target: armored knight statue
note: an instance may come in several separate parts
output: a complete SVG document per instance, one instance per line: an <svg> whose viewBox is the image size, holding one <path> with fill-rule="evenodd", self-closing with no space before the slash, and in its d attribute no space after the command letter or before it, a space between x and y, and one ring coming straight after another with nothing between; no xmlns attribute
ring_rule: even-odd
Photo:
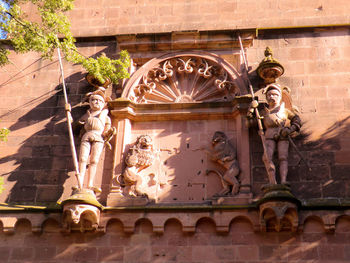
<svg viewBox="0 0 350 263"><path fill-rule="evenodd" d="M88 163L89 165L87 180L87 189L93 190L95 192L100 192L101 190L94 186L94 180L96 175L97 165L105 144L110 140L116 130L111 127L111 120L108 114L108 109L106 105L106 98L104 92L100 89L93 92L88 93L90 109L79 119L78 123L83 126L83 131L81 141L79 156L79 168L80 172L78 176L78 184L84 188L84 182Z"/></svg>
<svg viewBox="0 0 350 263"><path fill-rule="evenodd" d="M263 92L266 96L267 106L265 106L261 113L265 130L265 151L263 155L263 160L269 176L270 183L275 184L277 183L276 178L276 168L273 159L274 154L277 150L278 156L280 180L283 185L287 182L288 164L288 151L291 138L289 137L294 133L299 132L301 125L301 120L296 111L293 107L290 100L289 91L287 87L281 88L280 84L274 83L266 86ZM250 110L248 113L248 119L252 120L254 111ZM251 105L254 105L251 107L257 107L257 103Z"/></svg>

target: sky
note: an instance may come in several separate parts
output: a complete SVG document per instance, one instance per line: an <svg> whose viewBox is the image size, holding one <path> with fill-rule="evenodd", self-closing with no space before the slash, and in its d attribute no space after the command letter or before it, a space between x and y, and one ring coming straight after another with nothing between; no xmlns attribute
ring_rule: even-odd
<svg viewBox="0 0 350 263"><path fill-rule="evenodd" d="M5 32L0 29L0 39L5 39L6 37L6 32ZM2 0L0 0L0 4L3 6L8 7L8 5Z"/></svg>

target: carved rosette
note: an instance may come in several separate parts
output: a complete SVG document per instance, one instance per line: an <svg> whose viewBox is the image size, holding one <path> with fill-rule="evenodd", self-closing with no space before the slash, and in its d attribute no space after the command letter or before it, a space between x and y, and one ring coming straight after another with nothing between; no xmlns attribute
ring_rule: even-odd
<svg viewBox="0 0 350 263"><path fill-rule="evenodd" d="M196 102L223 101L228 100L232 100L235 96L240 94L240 90L235 84L233 80L225 69L217 63L206 58L191 56L180 56L161 61L157 66L152 68L143 74L139 81L132 89L128 97L132 101L138 103L173 103Z"/></svg>

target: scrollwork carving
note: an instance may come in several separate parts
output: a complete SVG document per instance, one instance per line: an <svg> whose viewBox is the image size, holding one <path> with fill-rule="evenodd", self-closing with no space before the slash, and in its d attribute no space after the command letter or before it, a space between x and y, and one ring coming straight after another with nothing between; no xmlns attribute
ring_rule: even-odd
<svg viewBox="0 0 350 263"><path fill-rule="evenodd" d="M202 58L202 63L199 65L198 70L198 74L204 78L209 78L213 76L213 69L214 69L212 65L210 67L207 61L203 59Z"/></svg>
<svg viewBox="0 0 350 263"><path fill-rule="evenodd" d="M196 64L192 59L189 59L186 61L180 58L177 58L176 61L178 66L177 71L181 73L185 72L186 73L192 73Z"/></svg>
<svg viewBox="0 0 350 263"><path fill-rule="evenodd" d="M137 103L167 103L200 102L229 100L240 94L239 90L225 69L209 60L199 57L191 57L185 56L168 59L162 62L155 67L144 74L139 83L135 86L131 95L130 99Z"/></svg>

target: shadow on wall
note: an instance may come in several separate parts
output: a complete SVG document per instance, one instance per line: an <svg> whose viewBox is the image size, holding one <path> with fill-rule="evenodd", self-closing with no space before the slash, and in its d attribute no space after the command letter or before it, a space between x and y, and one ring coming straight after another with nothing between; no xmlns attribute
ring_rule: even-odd
<svg viewBox="0 0 350 263"><path fill-rule="evenodd" d="M3 108L0 112L0 120L7 123L11 133L8 141L0 145L1 151L5 152L0 160L1 176L5 177L5 190L1 196L0 202L21 203L39 203L56 202L62 195L65 190L71 192L71 185L76 185L76 181L69 142L66 119L64 108L64 100L59 69L58 61L46 62L41 59L34 60L30 63L25 64L19 58L18 65L22 65L22 69L16 66L15 70L19 72L0 84L0 88L12 96L18 96L18 103ZM69 102L72 106L73 119L77 121L89 108L81 103L86 93L91 92L93 88L85 81L85 74L81 73L79 69L70 66L65 67L66 83ZM94 57L105 53L111 57L117 57L115 41L108 42L80 43L76 44L85 54L92 53ZM76 145L79 145L79 139L77 135L75 139ZM19 91L24 94L12 94ZM31 59L30 55L26 58Z"/></svg>
<svg viewBox="0 0 350 263"><path fill-rule="evenodd" d="M24 107L31 107L32 104L37 105L18 118L17 121L10 126L11 134L9 141L10 146L17 146L17 152L0 159L0 164L7 164L12 165L15 169L1 175L6 177L7 181L5 188L8 193L6 202L26 202L30 203L51 202L56 202L61 195L63 190L63 184L67 178L68 171L72 169L71 155L67 133L67 124L65 120L64 99L61 85L52 90L31 101L12 110L6 114L0 116L0 120L6 120L8 116L13 115L21 114ZM73 106L79 104L81 99L81 95L73 95L72 90L68 90L70 102ZM80 79L84 78L79 72L67 78L69 88L69 78ZM73 110L74 118L80 116L81 109L78 108ZM28 137L23 136L23 130L31 135Z"/></svg>
<svg viewBox="0 0 350 263"><path fill-rule="evenodd" d="M294 140L298 149L306 161L305 163L297 153L296 149L290 146L289 155L289 170L287 180L291 183L292 190L296 197L301 199L334 197L343 198L350 196L348 179L350 174L350 117L348 117L336 122L331 126L317 139L311 139L311 132L307 131L296 137ZM254 146L259 145L257 148L252 149L253 155L253 179L254 185L253 187L255 194L259 195L261 186L268 183L265 169L261 160L262 150L260 138L253 129L250 133ZM275 155L275 163L277 163L277 158Z"/></svg>
<svg viewBox="0 0 350 263"><path fill-rule="evenodd" d="M34 94L41 94L33 99L21 98L21 102L25 101L9 111L8 110L0 116L0 120L10 124L9 128L11 131L8 142L2 144L2 151L8 152L13 154L1 156L5 156L0 159L0 167L3 167L1 176L5 177L5 191L3 192L1 201L5 201L11 203L32 203L55 202L59 199L63 192L63 185L68 178L68 172L74 170L72 161L67 129L66 117L64 109L64 98L61 84L55 87L47 85L44 92L40 92L45 89L40 86L37 93L33 87ZM66 77L66 83L69 100L73 108L72 113L75 120L84 114L87 108L80 104L85 93L90 92L91 88L85 80L85 76L79 72ZM11 88L11 83L18 81L28 75L33 74L40 76L40 70L52 65L57 66L57 76L59 76L58 61L49 63L45 66L21 76L17 77L20 73L3 83L1 87ZM62 80L56 80L54 75L50 81L59 84ZM32 62L26 69L36 65ZM42 63L38 59L36 63Z"/></svg>

